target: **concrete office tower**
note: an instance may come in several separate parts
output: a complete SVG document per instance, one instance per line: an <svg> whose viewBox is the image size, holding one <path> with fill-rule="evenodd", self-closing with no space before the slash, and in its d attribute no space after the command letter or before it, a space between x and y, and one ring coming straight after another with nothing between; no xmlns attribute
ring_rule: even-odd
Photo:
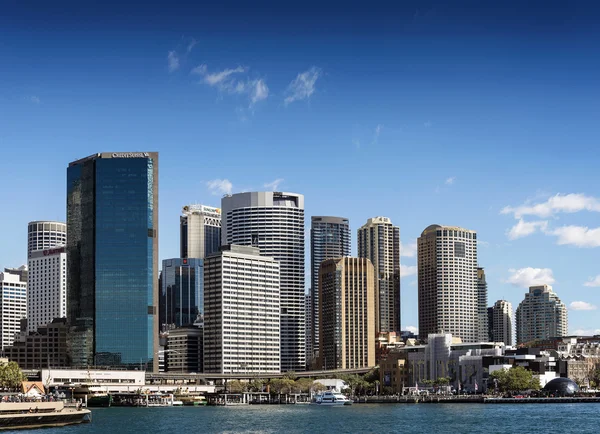
<svg viewBox="0 0 600 434"><path fill-rule="evenodd" d="M525 298L519 305L516 311L517 344L525 343L531 341L541 339L547 339L551 337L557 337L566 336L568 332L568 326L567 309L565 305L559 298L550 285L530 286L529 292L525 294Z"/></svg>
<svg viewBox="0 0 600 434"><path fill-rule="evenodd" d="M400 332L400 234L399 227L393 226L391 220L386 217L376 217L368 219L367 223L358 230L358 257L369 259L375 268L376 277L377 307L376 332Z"/></svg>
<svg viewBox="0 0 600 434"><path fill-rule="evenodd" d="M478 308L478 329L479 333L478 340L480 342L486 342L489 336L487 312L488 297L487 296L487 285L485 273L483 268L479 267L477 270L477 286Z"/></svg>
<svg viewBox="0 0 600 434"><path fill-rule="evenodd" d="M302 371L306 369L305 344L305 249L304 226L304 195L282 192L250 192L225 196L222 200L222 245L233 244L259 247L261 255L273 258L280 263L281 317L281 370L285 372L290 371Z"/></svg>
<svg viewBox="0 0 600 434"><path fill-rule="evenodd" d="M66 245L67 239L67 226L65 222L49 221L33 221L28 223L28 259L33 251L50 249L56 246L62 246Z"/></svg>
<svg viewBox="0 0 600 434"><path fill-rule="evenodd" d="M159 319L161 331L167 331L173 328L202 323L204 305L203 288L204 267L202 259L192 258L175 258L162 260L161 284L159 302Z"/></svg>
<svg viewBox="0 0 600 434"><path fill-rule="evenodd" d="M505 300L497 300L493 307L493 342L502 342L509 346L513 346L513 317L512 304Z"/></svg>
<svg viewBox="0 0 600 434"><path fill-rule="evenodd" d="M309 293L305 295L305 318L306 326L305 345L305 349L307 357L307 366L310 370L311 363L310 362L310 355L313 354L313 349L315 346L313 340L312 329L310 325L312 322L313 310L312 312L313 306L311 294L309 294L313 291L309 287Z"/></svg>
<svg viewBox="0 0 600 434"><path fill-rule="evenodd" d="M493 321L494 307L492 306L487 308L487 314L488 334L488 341L490 342L494 342L494 336Z"/></svg>
<svg viewBox="0 0 600 434"><path fill-rule="evenodd" d="M69 345L73 366L101 366L146 367L157 371L158 327L158 153L101 153L70 163L67 172L67 301L67 318L70 325Z"/></svg>
<svg viewBox="0 0 600 434"><path fill-rule="evenodd" d="M221 242L221 209L197 204L184 206L180 218L180 258L197 258L202 259L206 256L213 253L218 252Z"/></svg>
<svg viewBox="0 0 600 434"><path fill-rule="evenodd" d="M28 260L29 275L28 280L28 287L27 332L35 332L39 326L45 326L58 318L66 318L67 310L67 263L65 246L57 246L51 249L32 251Z"/></svg>
<svg viewBox="0 0 600 434"><path fill-rule="evenodd" d="M262 374L277 373L281 372L280 357L280 264L272 258L260 255L260 250L255 247L231 245L221 247L221 251L205 258L204 288L205 293L204 344L204 372L224 374Z"/></svg>
<svg viewBox="0 0 600 434"><path fill-rule="evenodd" d="M0 273L0 350L12 345L16 335L19 333L21 320L26 318L27 314L27 279L22 277L18 272L14 272L9 269L5 269L5 271Z"/></svg>
<svg viewBox="0 0 600 434"><path fill-rule="evenodd" d="M319 310L321 319L318 368L329 369L355 369L375 366L375 329L376 307L375 273L374 268L370 260L365 258L346 257L326 260L321 265L319 273Z"/></svg>
<svg viewBox="0 0 600 434"><path fill-rule="evenodd" d="M351 251L350 228L348 219L341 217L319 216L313 216L311 219L311 293L312 309L310 315L311 321L309 321L307 316L307 329L312 337L312 341L307 350L307 360L315 356L314 352L318 349L319 329L319 318L317 314L318 308L318 295L319 269L322 262L327 259L337 258L350 256Z"/></svg>
<svg viewBox="0 0 600 434"><path fill-rule="evenodd" d="M479 332L479 315L477 249L477 236L476 231L450 226L431 225L425 229L417 240L418 252L418 288L419 334L420 339L427 339L428 334L449 333L465 342L476 342L480 339Z"/></svg>

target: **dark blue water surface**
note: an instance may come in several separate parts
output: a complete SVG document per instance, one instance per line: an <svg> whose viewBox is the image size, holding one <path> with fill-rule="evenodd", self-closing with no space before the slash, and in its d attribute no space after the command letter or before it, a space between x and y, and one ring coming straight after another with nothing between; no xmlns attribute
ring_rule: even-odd
<svg viewBox="0 0 600 434"><path fill-rule="evenodd" d="M327 408L308 405L273 405L234 407L115 408L93 410L93 420L92 424L46 429L37 432L42 434L157 433L325 433L329 434L346 433L531 433L600 433L600 404L500 404L361 404L339 408Z"/></svg>

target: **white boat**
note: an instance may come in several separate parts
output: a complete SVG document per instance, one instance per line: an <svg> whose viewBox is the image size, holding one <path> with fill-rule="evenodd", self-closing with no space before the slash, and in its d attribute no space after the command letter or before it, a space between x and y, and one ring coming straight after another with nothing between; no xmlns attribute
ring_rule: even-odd
<svg viewBox="0 0 600 434"><path fill-rule="evenodd" d="M332 391L327 391L317 394L314 400L311 404L317 405L328 406L341 406L350 405L354 402L341 393L334 390Z"/></svg>
<svg viewBox="0 0 600 434"><path fill-rule="evenodd" d="M45 427L55 427L82 423L91 422L91 410L83 409L79 406L75 408L65 408L63 401L45 402L38 401L36 402L0 402L0 430L31 429Z"/></svg>

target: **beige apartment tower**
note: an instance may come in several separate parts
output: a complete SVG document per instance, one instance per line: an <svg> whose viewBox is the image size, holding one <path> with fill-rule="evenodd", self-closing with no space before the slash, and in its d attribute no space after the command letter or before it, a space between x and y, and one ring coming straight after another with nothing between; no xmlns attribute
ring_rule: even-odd
<svg viewBox="0 0 600 434"><path fill-rule="evenodd" d="M376 332L400 332L401 325L400 318L401 307L400 302L400 232L399 227L393 225L390 219L386 217L377 217L368 219L367 223L358 229L358 257L369 259L374 266L375 272L377 313L376 324Z"/></svg>
<svg viewBox="0 0 600 434"><path fill-rule="evenodd" d="M517 344L525 343L534 340L565 336L568 334L568 322L566 305L561 301L550 285L531 286L523 301L517 306L516 315Z"/></svg>
<svg viewBox="0 0 600 434"><path fill-rule="evenodd" d="M476 342L480 339L479 326L479 303L477 253L477 235L475 231L452 226L431 225L425 229L417 240L418 254L418 288L419 334L420 339L427 339L429 334L449 333L465 342Z"/></svg>
<svg viewBox="0 0 600 434"><path fill-rule="evenodd" d="M345 257L323 261L319 270L319 314L320 318L319 339L319 357L317 363L319 369L354 369L375 366L375 321L376 315L375 304L375 270L370 260L365 258Z"/></svg>
<svg viewBox="0 0 600 434"><path fill-rule="evenodd" d="M513 346L513 315L512 304L505 300L497 300L493 307L492 321L493 323L492 332L493 342L502 342L509 346Z"/></svg>

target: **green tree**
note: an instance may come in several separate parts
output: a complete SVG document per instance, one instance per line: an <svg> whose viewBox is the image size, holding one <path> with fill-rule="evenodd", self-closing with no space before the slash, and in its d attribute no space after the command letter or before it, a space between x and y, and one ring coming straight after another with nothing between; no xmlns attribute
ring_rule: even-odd
<svg viewBox="0 0 600 434"><path fill-rule="evenodd" d="M540 386L539 379L534 377L532 372L520 366L515 366L507 370L503 369L495 371L490 375L490 378L497 380L499 390L502 392L507 392L527 390L539 390Z"/></svg>
<svg viewBox="0 0 600 434"><path fill-rule="evenodd" d="M231 393L241 393L246 391L247 385L246 383L242 383L241 381L237 380L229 380L227 383L227 390Z"/></svg>
<svg viewBox="0 0 600 434"><path fill-rule="evenodd" d="M434 381L434 385L437 386L446 386L450 384L451 378L449 377L439 377Z"/></svg>
<svg viewBox="0 0 600 434"><path fill-rule="evenodd" d="M248 391L255 392L262 392L264 387L266 383L267 382L263 379L255 378L257 379L252 379L248 384Z"/></svg>
<svg viewBox="0 0 600 434"><path fill-rule="evenodd" d="M27 379L16 362L8 362L8 363L0 365L0 387L5 388L9 390L14 391L21 389L23 380L24 382Z"/></svg>
<svg viewBox="0 0 600 434"><path fill-rule="evenodd" d="M309 392L310 390L313 385L313 379L304 377L305 378L299 378L296 382L296 387L301 393L305 392Z"/></svg>
<svg viewBox="0 0 600 434"><path fill-rule="evenodd" d="M320 392L327 390L327 387L321 383L317 381L318 382L314 382L312 386L312 390L317 393Z"/></svg>

